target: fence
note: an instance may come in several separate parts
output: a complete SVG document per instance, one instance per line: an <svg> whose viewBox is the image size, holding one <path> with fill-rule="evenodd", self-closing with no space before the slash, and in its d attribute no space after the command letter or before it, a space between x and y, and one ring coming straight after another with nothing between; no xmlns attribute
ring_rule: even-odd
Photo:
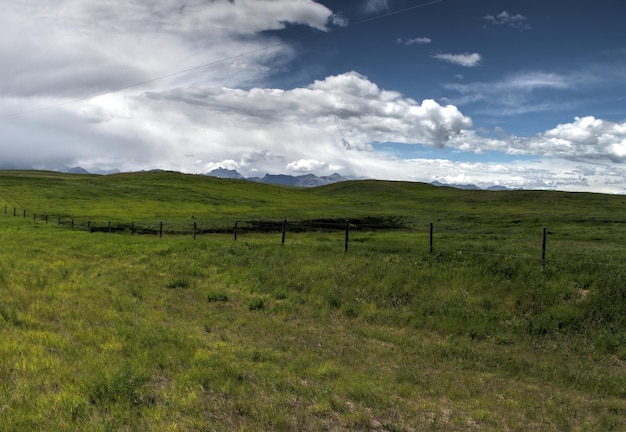
<svg viewBox="0 0 626 432"><path fill-rule="evenodd" d="M302 220L289 222L285 219L279 221L275 220L261 220L234 221L234 225L228 227L221 223L213 224L202 228L195 220L186 226L180 222L172 222L170 226L165 225L163 221L150 224L137 224L133 221L126 223L113 223L109 220L104 224L96 224L89 219L78 221L73 217L65 217L57 216L52 218L48 215L39 215L32 213L34 221L43 221L48 225L53 219L58 226L68 226L72 229L81 229L91 233L99 232L114 233L128 233L132 236L139 234L146 234L157 235L161 239L164 234L177 235L191 235L195 241L200 234L221 233L233 233L235 242L239 235L246 232L260 232L265 233L280 232L282 245L286 240L287 231L295 233L313 231L335 231L341 228L345 233L344 249L348 250L349 229L358 230L384 230L405 228L397 219L390 218L370 217L362 219L339 219L335 218ZM27 219L27 210L21 210L22 218ZM19 211L14 207L12 216L17 217ZM5 204L4 214L8 216L9 210Z"/></svg>
<svg viewBox="0 0 626 432"><path fill-rule="evenodd" d="M74 230L83 230L89 233L101 233L137 235L152 235L161 238L166 234L176 236L188 236L196 240L200 235L213 234L232 234L234 242L248 233L269 233L280 234L280 243L284 245L289 233L318 232L341 232L343 237L343 251L347 254L351 243L351 233L387 231L400 231L419 234L423 237L427 236L427 246L423 249L431 255L441 253L443 249L436 244L437 240L450 242L451 230L449 226L447 235L435 234L435 225L432 221L422 228L407 227L400 219L391 217L371 217L348 219L333 218L290 221L286 219L276 220L255 219L242 221L237 219L229 224L223 220L210 223L195 220L191 222L171 221L158 221L139 223L133 221L122 223L109 221L96 223L89 219L76 219L70 216L55 216L32 214L33 220L56 225ZM536 230L529 231L525 234L529 243L540 245L533 254L503 253L496 251L477 251L467 247L467 241L454 250L457 255L499 256L509 259L530 259L540 261L541 268L545 270L548 260L548 237L551 233L546 227L542 227L540 232ZM4 213L6 217L12 213L13 217L30 218L28 210L18 210L16 206L11 210L5 204ZM585 260L593 259L598 264L598 256L584 255ZM622 259L607 265L622 266L625 260ZM623 257L625 249L618 245L617 254ZM518 238L525 235L518 233ZM550 260L555 261L555 255Z"/></svg>

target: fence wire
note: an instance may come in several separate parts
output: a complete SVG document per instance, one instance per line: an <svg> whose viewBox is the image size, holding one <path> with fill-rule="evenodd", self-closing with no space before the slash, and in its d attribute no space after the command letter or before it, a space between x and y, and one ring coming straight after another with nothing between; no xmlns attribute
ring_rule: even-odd
<svg viewBox="0 0 626 432"><path fill-rule="evenodd" d="M344 250L352 249L374 251L384 253L424 254L445 253L451 256L495 257L505 259L541 261L541 229L516 225L491 227L454 222L434 224L423 226L406 225L399 217L371 217L347 219L337 218L324 218L293 220L279 219L247 219L228 221L224 219L208 220L182 220L133 222L99 221L65 215L38 214L5 205L4 214L71 229L97 233L164 236L200 236L212 234L231 234L235 239L253 234L281 235L282 244L290 236L302 233L337 233L337 243L341 233L345 233ZM610 244L593 239L598 237L597 233L591 235L592 239L585 239L578 231L571 231L561 228L557 232L547 231L548 252L546 262L573 265L590 264L611 268L621 268L625 265L626 245L616 240L623 239L623 224L609 228L622 234L619 238L615 237ZM367 234L386 232L402 233L404 239L390 239L387 245L369 241ZM517 242L516 249L524 246L533 253L510 253L496 251L509 241ZM562 245L571 243L597 247L589 252L572 251ZM599 258L599 253L612 258L612 262ZM471 250L477 247L493 250Z"/></svg>

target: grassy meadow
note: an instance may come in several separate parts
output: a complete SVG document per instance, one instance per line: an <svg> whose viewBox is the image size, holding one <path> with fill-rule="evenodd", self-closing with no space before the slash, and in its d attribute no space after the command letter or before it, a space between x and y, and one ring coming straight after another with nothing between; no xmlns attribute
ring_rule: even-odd
<svg viewBox="0 0 626 432"><path fill-rule="evenodd" d="M38 172L0 171L0 430L101 431L575 431L626 430L626 196L540 191L466 191L413 183L374 181L344 182L308 190L164 172L93 176ZM309 222L310 229L288 231L283 245L279 225L286 218L290 229ZM100 228L112 223L113 232L86 232L87 220ZM351 220L348 251L344 251L343 220ZM548 229L545 269L541 264L543 226ZM242 226L236 241L231 230L236 219ZM429 225L434 224L433 252L429 247ZM163 238L154 233L160 221L165 225ZM191 236L193 222L200 228L196 241ZM130 221L135 222L138 232L131 236Z"/></svg>

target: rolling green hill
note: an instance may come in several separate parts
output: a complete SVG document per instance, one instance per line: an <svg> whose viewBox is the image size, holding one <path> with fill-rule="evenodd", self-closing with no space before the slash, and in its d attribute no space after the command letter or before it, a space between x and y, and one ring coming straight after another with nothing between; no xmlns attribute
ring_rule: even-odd
<svg viewBox="0 0 626 432"><path fill-rule="evenodd" d="M62 174L54 172L28 171L0 171L0 197L8 206L17 208L20 214L25 208L32 213L81 218L129 220L186 220L190 218L227 220L251 218L286 218L294 220L312 218L358 218L366 216L389 215L416 222L446 218L451 221L476 217L485 223L500 222L506 219L540 219L548 223L553 222L601 220L623 222L626 197L598 194L543 191L472 191L416 183L368 180L342 182L315 188L305 189L169 172L154 172L119 174L103 176Z"/></svg>
<svg viewBox="0 0 626 432"><path fill-rule="evenodd" d="M0 216L0 431L33 430L311 431L622 430L626 429L626 197L620 196L542 191L467 191L415 183L352 180L308 190L166 172L153 172L102 176L0 171L0 201L8 210ZM129 234L128 222L151 228L160 221L170 228L164 236ZM88 220L101 226L111 220L120 231L88 233L82 223ZM290 228L283 244L278 223L265 230L251 228L288 218ZM193 221L201 227L224 228L202 231L195 241L188 232ZM350 218L349 250L344 250L343 222ZM545 266L541 261L544 226L548 234ZM236 242L231 231L235 219L243 223ZM434 249L430 250L429 224L434 223ZM66 221L76 219L74 230Z"/></svg>

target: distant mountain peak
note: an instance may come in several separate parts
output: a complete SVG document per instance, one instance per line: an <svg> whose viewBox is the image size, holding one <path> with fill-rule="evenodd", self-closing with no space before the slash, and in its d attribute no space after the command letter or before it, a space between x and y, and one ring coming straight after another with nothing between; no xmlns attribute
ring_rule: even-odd
<svg viewBox="0 0 626 432"><path fill-rule="evenodd" d="M245 179L240 173L235 170L232 170L221 167L209 171L205 175L219 178L238 179Z"/></svg>
<svg viewBox="0 0 626 432"><path fill-rule="evenodd" d="M471 190L481 190L481 188L473 184L451 184L443 183L438 181L434 181L430 183L435 186L442 187L450 187L458 189Z"/></svg>
<svg viewBox="0 0 626 432"><path fill-rule="evenodd" d="M79 166L75 166L77 167L66 168L63 172L70 174L89 174L89 172L85 169Z"/></svg>

